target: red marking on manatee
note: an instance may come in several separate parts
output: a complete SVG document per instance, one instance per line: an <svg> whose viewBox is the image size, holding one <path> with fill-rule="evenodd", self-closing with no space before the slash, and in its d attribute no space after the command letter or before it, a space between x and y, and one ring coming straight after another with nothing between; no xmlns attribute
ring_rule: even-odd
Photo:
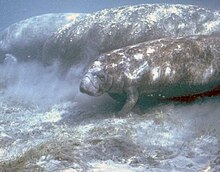
<svg viewBox="0 0 220 172"><path fill-rule="evenodd" d="M219 96L220 94L220 85L216 87L212 90L208 91L195 94L188 95L175 97L167 98L165 98L165 100L172 101L180 102L184 102L189 103L194 101L198 98L211 97L215 96Z"/></svg>

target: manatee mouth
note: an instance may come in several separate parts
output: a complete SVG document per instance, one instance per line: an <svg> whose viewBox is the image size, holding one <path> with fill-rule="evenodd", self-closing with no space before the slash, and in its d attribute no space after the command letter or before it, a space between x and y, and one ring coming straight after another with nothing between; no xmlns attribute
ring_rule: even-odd
<svg viewBox="0 0 220 172"><path fill-rule="evenodd" d="M99 84L100 82L98 78L97 77L89 76L91 75L86 75L82 80L80 86L80 91L83 93L85 93L91 96L99 96L103 93L100 90L100 86Z"/></svg>

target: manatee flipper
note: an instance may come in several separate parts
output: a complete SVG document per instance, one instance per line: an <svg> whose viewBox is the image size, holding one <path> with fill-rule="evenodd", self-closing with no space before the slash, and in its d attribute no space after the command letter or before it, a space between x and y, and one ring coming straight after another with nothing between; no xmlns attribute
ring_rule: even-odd
<svg viewBox="0 0 220 172"><path fill-rule="evenodd" d="M130 112L136 104L138 100L138 95L139 97L138 90L134 87L130 87L126 89L127 97L127 99L123 107L118 114L120 116L124 115Z"/></svg>

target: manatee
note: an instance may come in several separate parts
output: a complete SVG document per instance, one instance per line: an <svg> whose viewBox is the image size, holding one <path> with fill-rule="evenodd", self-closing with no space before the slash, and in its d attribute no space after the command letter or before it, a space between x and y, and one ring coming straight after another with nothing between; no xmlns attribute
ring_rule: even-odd
<svg viewBox="0 0 220 172"><path fill-rule="evenodd" d="M117 8L105 9L89 15L83 19L78 21L72 25L60 29L51 36L45 43L43 50L43 59L47 64L51 64L56 59L60 60L62 65L67 66L71 66L72 64L76 64L84 60L88 63L93 61L99 55L105 52L146 41L167 37L172 37L192 35L208 35L213 34L218 35L220 31L220 12L189 5L147 4L144 5L126 6Z"/></svg>
<svg viewBox="0 0 220 172"><path fill-rule="evenodd" d="M77 20L84 16L84 14L76 13L53 13L49 14L46 14L29 18L25 20L20 21L11 25L0 33L0 62L3 62L6 54L10 54L16 57L19 61L38 58L42 56L42 50L44 42L59 28Z"/></svg>
<svg viewBox="0 0 220 172"><path fill-rule="evenodd" d="M126 98L125 104L119 114L124 114L130 112L137 102L140 97L145 96L155 99L161 100L164 99L172 99L172 97L178 97L192 94L196 94L214 89L220 85L220 37L208 36L187 36L189 37L171 38L165 38L141 43L119 49L100 55L89 67L81 81L80 87L80 91L91 96L99 96L105 93L112 95L117 95Z"/></svg>

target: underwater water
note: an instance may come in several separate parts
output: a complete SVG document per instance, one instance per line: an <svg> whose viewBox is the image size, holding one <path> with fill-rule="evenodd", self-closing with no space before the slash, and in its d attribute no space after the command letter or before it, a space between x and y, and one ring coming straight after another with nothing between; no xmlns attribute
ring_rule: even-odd
<svg viewBox="0 0 220 172"><path fill-rule="evenodd" d="M62 171L66 172L79 171L89 171L93 172L104 171L138 172L151 171L159 172L182 171L202 171L206 172L211 171L220 171L220 101L219 97L207 99L188 104L180 104L176 105L172 103L162 104L149 104L149 106L140 113L138 105L133 112L120 118L114 115L121 106L107 95L99 97L90 97L79 92L79 76L82 71L82 64L74 67L64 76L60 77L59 72L59 67L55 65L46 67L44 65L34 62L12 63L0 64L0 172L21 171L31 172L40 171ZM89 12L112 6L124 5L125 4L115 3L110 2L102 3L91 9L86 4L77 5L77 9L71 8L66 4L60 7L64 9L68 7L68 11L63 11L54 5L60 12ZM50 6L47 0L44 5L48 8L36 8L35 14L43 12L54 12ZM212 2L209 7L219 8L220 4L216 1ZM3 5L5 12L3 15L9 18L6 7L11 3ZM202 5L208 5L207 1L193 1ZM1 24L2 28L13 20ZM12 19L17 21L24 17L20 15L17 19ZM1 5L8 2L0 0ZM134 1L128 1L128 4L134 4ZM146 1L139 1L139 3L146 3ZM84 10L82 6L86 6Z"/></svg>
<svg viewBox="0 0 220 172"><path fill-rule="evenodd" d="M120 171L216 171L220 170L220 129L219 122L220 106L218 98L195 103L175 106L171 103L167 104L153 105L140 114L137 110L132 113L120 118L114 115L118 107L117 103L107 96L96 98L91 98L78 92L77 86L74 81L70 82L67 77L61 81L56 75L56 66L48 68L44 68L40 65L35 63L25 63L14 66L14 64L6 65L1 65L1 85L4 86L3 81L12 81L7 86L1 88L0 97L1 101L0 106L0 166L2 171Z"/></svg>

